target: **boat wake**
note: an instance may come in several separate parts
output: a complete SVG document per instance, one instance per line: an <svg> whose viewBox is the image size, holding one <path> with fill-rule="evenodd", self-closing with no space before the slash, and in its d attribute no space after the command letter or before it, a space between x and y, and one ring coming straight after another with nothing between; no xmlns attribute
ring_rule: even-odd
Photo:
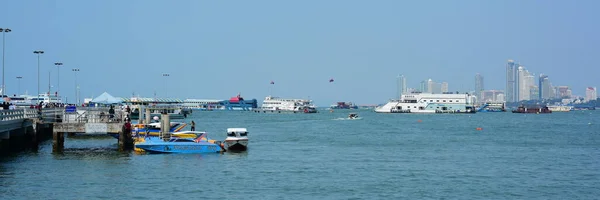
<svg viewBox="0 0 600 200"><path fill-rule="evenodd" d="M353 119L349 118L336 118L332 120L359 120L363 119L360 117L356 117L358 118L351 118Z"/></svg>

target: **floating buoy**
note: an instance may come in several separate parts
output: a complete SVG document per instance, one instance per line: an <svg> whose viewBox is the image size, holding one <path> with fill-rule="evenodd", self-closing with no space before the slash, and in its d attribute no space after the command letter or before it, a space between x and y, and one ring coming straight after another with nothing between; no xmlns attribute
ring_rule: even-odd
<svg viewBox="0 0 600 200"><path fill-rule="evenodd" d="M476 130L481 131L483 129L481 127L477 127Z"/></svg>
<svg viewBox="0 0 600 200"><path fill-rule="evenodd" d="M417 120L418 123L421 123L423 121L421 120Z"/></svg>

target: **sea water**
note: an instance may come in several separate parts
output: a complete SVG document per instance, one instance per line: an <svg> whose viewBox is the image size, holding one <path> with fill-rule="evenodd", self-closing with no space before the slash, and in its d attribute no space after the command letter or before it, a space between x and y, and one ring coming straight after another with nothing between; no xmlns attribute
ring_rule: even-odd
<svg viewBox="0 0 600 200"><path fill-rule="evenodd" d="M249 151L241 153L203 154L137 154L132 152L118 153L116 139L109 137L66 137L64 154L51 154L52 141L44 141L37 152L27 151L0 158L0 199L411 199L598 199L600 193L600 112L585 111L545 114L484 113L470 114L378 114L368 110L336 111L311 114L281 114L242 112L195 112L183 122L196 121L197 130L208 131L211 138L221 140L226 137L226 128L242 127L249 129ZM350 112L358 113L361 120L344 120Z"/></svg>

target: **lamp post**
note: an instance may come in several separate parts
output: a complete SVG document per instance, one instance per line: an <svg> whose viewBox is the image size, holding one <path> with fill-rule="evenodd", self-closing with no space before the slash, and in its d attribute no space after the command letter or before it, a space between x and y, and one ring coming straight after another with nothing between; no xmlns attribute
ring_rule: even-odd
<svg viewBox="0 0 600 200"><path fill-rule="evenodd" d="M75 92L76 101L75 99L76 105L79 105L79 98L78 94L79 88L77 80L77 73L81 70L78 68L73 68L72 70L75 74L75 88L76 94Z"/></svg>
<svg viewBox="0 0 600 200"><path fill-rule="evenodd" d="M17 78L18 82L18 93L16 93L20 95L20 80L24 77L20 76L15 77Z"/></svg>
<svg viewBox="0 0 600 200"><path fill-rule="evenodd" d="M5 85L5 33L11 32L12 30L8 28L2 29L4 28L0 28L0 33L1 31L3 35L2 56L2 95L6 94L5 93L6 88Z"/></svg>
<svg viewBox="0 0 600 200"><path fill-rule="evenodd" d="M37 82L38 88L37 86L38 90L37 93L38 101L39 101L40 95L39 97L40 93L40 55L45 53L41 50L37 50L32 53L37 54L37 58L38 62L37 67L38 65L37 74L37 80L38 78ZM36 102L36 103L40 103L38 102Z"/></svg>
<svg viewBox="0 0 600 200"><path fill-rule="evenodd" d="M56 90L57 95L56 95L57 97L60 92L60 67L64 64L60 62L56 62L58 63L54 63L57 68L58 71L57 72L58 76L57 74L57 92Z"/></svg>
<svg viewBox="0 0 600 200"><path fill-rule="evenodd" d="M168 98L168 87L166 85L167 79L166 77L168 77L171 75L167 73L164 73L161 75L166 78L164 79L165 94L165 98Z"/></svg>

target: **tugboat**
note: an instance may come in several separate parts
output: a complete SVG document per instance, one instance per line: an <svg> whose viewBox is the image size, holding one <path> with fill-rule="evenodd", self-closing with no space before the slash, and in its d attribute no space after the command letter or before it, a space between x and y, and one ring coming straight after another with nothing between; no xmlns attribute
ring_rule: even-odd
<svg viewBox="0 0 600 200"><path fill-rule="evenodd" d="M552 113L552 112L547 106L543 106L539 107L540 106L532 107L526 107L523 105L522 105L517 108L517 109L512 111L512 113L533 113L537 114L548 113Z"/></svg>
<svg viewBox="0 0 600 200"><path fill-rule="evenodd" d="M248 139L247 135L248 133L246 128L228 128L227 131L227 137L224 142L226 145L227 150L234 151L246 151L247 149L248 143Z"/></svg>

